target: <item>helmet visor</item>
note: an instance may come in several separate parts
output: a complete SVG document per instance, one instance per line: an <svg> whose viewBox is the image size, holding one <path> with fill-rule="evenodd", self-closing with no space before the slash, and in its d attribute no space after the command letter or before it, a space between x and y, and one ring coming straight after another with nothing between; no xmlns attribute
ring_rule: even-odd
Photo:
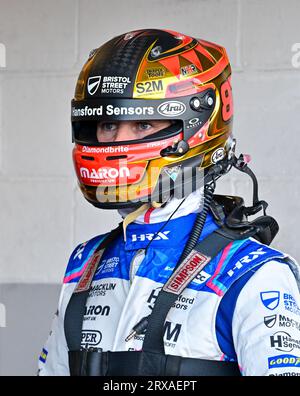
<svg viewBox="0 0 300 396"><path fill-rule="evenodd" d="M133 143L143 143L147 141L152 141L164 139L178 134L182 132L182 121L158 120L130 120L122 121L102 120L94 121L79 121L73 122L73 134L75 142L84 145L115 145Z"/></svg>

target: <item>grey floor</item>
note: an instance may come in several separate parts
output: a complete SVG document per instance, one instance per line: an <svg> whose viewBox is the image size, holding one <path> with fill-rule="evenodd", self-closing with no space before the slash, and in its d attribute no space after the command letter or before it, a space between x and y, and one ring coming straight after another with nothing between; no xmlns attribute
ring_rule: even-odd
<svg viewBox="0 0 300 396"><path fill-rule="evenodd" d="M60 289L60 285L52 285L30 284L26 285L14 284L0 284L0 303L4 304L6 312L6 327L0 327L0 375L5 375L9 376L16 375L27 376L36 375L38 358L43 344L49 333L53 315L56 310Z"/></svg>

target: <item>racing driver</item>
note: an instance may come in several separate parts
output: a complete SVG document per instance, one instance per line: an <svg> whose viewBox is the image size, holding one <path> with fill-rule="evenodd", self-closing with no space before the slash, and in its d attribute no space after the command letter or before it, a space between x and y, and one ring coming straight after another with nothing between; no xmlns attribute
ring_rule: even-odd
<svg viewBox="0 0 300 396"><path fill-rule="evenodd" d="M267 203L259 199L257 181L249 166L250 155L235 155L235 140L232 134L233 110L230 64L225 50L221 45L168 30L146 29L129 32L114 38L92 51L79 76L71 111L74 165L80 188L85 199L97 208L118 210L123 220L116 229L104 235L98 235L76 247L68 263L52 330L39 359L39 375L106 376L184 376L240 376L300 376L300 305L298 264L289 256L269 246L278 231L277 221L266 213ZM253 206L245 206L242 197L214 194L218 179L226 175L233 167L253 181Z"/></svg>

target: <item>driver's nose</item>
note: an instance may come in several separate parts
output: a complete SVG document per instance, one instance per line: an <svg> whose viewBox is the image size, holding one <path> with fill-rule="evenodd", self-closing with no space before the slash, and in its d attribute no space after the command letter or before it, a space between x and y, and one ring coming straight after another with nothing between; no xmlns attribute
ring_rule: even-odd
<svg viewBox="0 0 300 396"><path fill-rule="evenodd" d="M118 128L117 133L114 140L115 142L119 141L123 141L132 140L136 139L136 135L134 129L131 122L121 122L118 124Z"/></svg>

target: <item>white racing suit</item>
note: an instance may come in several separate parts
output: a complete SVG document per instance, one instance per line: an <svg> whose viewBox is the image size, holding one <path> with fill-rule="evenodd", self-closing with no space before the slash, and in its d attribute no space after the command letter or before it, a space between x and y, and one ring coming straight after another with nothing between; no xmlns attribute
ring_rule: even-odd
<svg viewBox="0 0 300 396"><path fill-rule="evenodd" d="M295 376L300 374L300 297L297 281L298 266L292 259L286 260L287 255L249 238L232 242L213 259L187 287L168 313L164 328L164 345L166 354L200 359L234 361L238 363L242 375ZM104 351L137 351L142 349L144 335L137 335L129 341L124 341L134 326L144 317L150 314L159 291L169 277L183 250L195 220L200 196L194 193L189 196L170 221L162 227L179 202L174 199L166 207L148 211L127 227L125 240L122 234L105 250L93 280L86 307L82 331L82 348L99 347ZM39 375L69 375L68 352L64 330L64 314L72 293L90 258L105 235L100 235L76 247L69 260L59 301L51 332L39 358ZM218 228L210 213L202 233L201 240Z"/></svg>

